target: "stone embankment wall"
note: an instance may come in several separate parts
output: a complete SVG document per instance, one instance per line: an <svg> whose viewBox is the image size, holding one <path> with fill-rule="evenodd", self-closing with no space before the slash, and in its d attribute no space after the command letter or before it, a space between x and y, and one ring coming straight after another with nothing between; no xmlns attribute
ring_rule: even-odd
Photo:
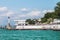
<svg viewBox="0 0 60 40"><path fill-rule="evenodd" d="M60 24L56 24L52 25L53 24L49 25L51 24L48 24L44 25L33 25L21 26L16 26L16 29L60 29Z"/></svg>

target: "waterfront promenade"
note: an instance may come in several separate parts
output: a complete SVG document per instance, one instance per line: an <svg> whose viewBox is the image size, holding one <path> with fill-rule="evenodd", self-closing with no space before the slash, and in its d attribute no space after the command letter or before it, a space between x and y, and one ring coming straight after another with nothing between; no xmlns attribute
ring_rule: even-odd
<svg viewBox="0 0 60 40"><path fill-rule="evenodd" d="M39 25L30 25L20 26L16 26L16 29L55 29L60 30L60 24L43 24Z"/></svg>

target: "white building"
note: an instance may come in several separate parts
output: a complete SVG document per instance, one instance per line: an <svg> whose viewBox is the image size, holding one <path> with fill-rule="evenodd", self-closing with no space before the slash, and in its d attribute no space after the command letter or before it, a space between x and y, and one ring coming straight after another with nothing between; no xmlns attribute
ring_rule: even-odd
<svg viewBox="0 0 60 40"><path fill-rule="evenodd" d="M16 22L15 26L16 24L16 29L60 29L60 24L56 25L58 24L47 24L35 25L24 25L28 23L24 22L27 20L13 20ZM54 20L53 23L56 23L57 21L58 20ZM58 22L60 22L59 20Z"/></svg>
<svg viewBox="0 0 60 40"><path fill-rule="evenodd" d="M15 25L21 26L26 24L26 21L25 23L26 20L13 20L17 23Z"/></svg>
<svg viewBox="0 0 60 40"><path fill-rule="evenodd" d="M60 23L60 19L54 19L53 23Z"/></svg>
<svg viewBox="0 0 60 40"><path fill-rule="evenodd" d="M43 26L37 25L28 25L28 23L24 22L27 20L13 20L16 22L15 26L16 24L16 29L41 29L42 27ZM26 24L27 24L27 25L26 26Z"/></svg>

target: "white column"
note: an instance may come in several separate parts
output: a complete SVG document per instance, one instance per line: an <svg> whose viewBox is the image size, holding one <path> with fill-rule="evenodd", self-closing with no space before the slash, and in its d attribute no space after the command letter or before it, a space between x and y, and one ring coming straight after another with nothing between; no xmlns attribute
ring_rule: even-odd
<svg viewBox="0 0 60 40"><path fill-rule="evenodd" d="M10 23L10 17L8 17L8 23Z"/></svg>

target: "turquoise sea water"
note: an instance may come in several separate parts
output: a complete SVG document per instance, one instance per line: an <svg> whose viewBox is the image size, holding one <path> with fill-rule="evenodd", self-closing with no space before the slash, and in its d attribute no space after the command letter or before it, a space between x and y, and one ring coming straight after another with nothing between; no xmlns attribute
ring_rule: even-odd
<svg viewBox="0 0 60 40"><path fill-rule="evenodd" d="M47 30L12 30L0 29L0 40L60 40L60 31Z"/></svg>

